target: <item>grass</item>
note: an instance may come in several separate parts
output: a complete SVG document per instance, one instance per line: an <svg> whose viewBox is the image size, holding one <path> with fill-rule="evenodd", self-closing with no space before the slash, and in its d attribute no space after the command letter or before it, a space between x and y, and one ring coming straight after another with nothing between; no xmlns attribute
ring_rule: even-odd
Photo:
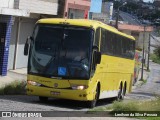
<svg viewBox="0 0 160 120"><path fill-rule="evenodd" d="M160 57L159 57L155 54L151 54L150 57L153 62L160 64Z"/></svg>
<svg viewBox="0 0 160 120"><path fill-rule="evenodd" d="M0 88L0 95L20 95L25 94L25 90L26 84L25 82L16 81L14 82L13 82L9 84L2 88Z"/></svg>
<svg viewBox="0 0 160 120"><path fill-rule="evenodd" d="M113 111L118 111L116 112L121 111L119 112L124 111L138 111L138 106L135 101L134 103L133 101L125 103L116 101L114 102L112 108L113 106Z"/></svg>
<svg viewBox="0 0 160 120"><path fill-rule="evenodd" d="M113 107L113 111L160 111L160 106L159 108L160 104L160 97L158 97L154 100L142 101L137 101L121 102L115 101L113 104L112 109Z"/></svg>
<svg viewBox="0 0 160 120"><path fill-rule="evenodd" d="M130 111L132 114L133 112L137 113L135 112L139 113L148 112L146 111L153 112L155 114L154 110L155 111L159 111L160 114L160 97L158 97L154 100L142 101L125 101L119 102L117 101L113 102L113 104L111 106L107 107L101 107L90 110L90 111L94 112L93 111L97 112L95 111L110 111L110 115L111 114L114 116L115 113L129 113L130 115ZM135 117L134 115L134 118L142 119L151 120L160 120L160 117Z"/></svg>

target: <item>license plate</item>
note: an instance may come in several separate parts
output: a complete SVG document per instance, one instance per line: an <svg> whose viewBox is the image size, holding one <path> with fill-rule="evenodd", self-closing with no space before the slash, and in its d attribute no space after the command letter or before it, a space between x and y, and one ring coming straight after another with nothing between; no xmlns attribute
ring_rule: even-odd
<svg viewBox="0 0 160 120"><path fill-rule="evenodd" d="M51 91L51 95L60 95L60 92L57 92Z"/></svg>

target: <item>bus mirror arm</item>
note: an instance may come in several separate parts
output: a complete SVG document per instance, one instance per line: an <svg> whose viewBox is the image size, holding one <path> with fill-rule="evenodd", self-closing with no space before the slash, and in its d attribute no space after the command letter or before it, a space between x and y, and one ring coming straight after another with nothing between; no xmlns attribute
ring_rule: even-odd
<svg viewBox="0 0 160 120"><path fill-rule="evenodd" d="M93 50L99 50L99 47L96 45L94 45L93 48Z"/></svg>
<svg viewBox="0 0 160 120"><path fill-rule="evenodd" d="M33 40L32 39L32 38L33 37L29 36L26 41L24 48L24 55L27 56L28 55L29 47L29 41Z"/></svg>
<svg viewBox="0 0 160 120"><path fill-rule="evenodd" d="M101 62L101 52L96 52L96 64L100 64Z"/></svg>

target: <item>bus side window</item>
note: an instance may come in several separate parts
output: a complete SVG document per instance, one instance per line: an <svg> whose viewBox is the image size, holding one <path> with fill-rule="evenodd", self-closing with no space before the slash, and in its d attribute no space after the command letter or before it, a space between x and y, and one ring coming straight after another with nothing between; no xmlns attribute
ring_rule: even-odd
<svg viewBox="0 0 160 120"><path fill-rule="evenodd" d="M97 66L96 61L96 51L99 51L94 49L93 50L92 57L92 61L91 72L91 76L93 76L95 72L96 68L96 64ZM97 28L95 35L94 45L95 45L99 47L100 37L100 28Z"/></svg>
<svg viewBox="0 0 160 120"><path fill-rule="evenodd" d="M112 46L112 50L111 50L113 55L116 56L117 56L118 52L117 54L117 44L118 40L117 39L117 35L116 35L112 33L111 36L112 34L112 40L111 44Z"/></svg>
<svg viewBox="0 0 160 120"><path fill-rule="evenodd" d="M95 45L99 47L100 37L100 28L97 28L95 36L94 46Z"/></svg>
<svg viewBox="0 0 160 120"><path fill-rule="evenodd" d="M122 56L125 57L127 56L127 40L124 38L122 38Z"/></svg>
<svg viewBox="0 0 160 120"><path fill-rule="evenodd" d="M116 52L116 56L120 56L121 58L122 54L122 37L118 35L116 35L116 41L115 45L116 49L115 48Z"/></svg>
<svg viewBox="0 0 160 120"><path fill-rule="evenodd" d="M108 40L105 38L107 38L105 34L105 30L103 29L101 29L101 45L100 43L101 47L100 45L100 50L102 54L106 54L106 50L105 52L106 46L106 42L104 41Z"/></svg>
<svg viewBox="0 0 160 120"><path fill-rule="evenodd" d="M131 59L133 59L135 55L135 41L130 41L131 43L131 49L130 47L131 51Z"/></svg>
<svg viewBox="0 0 160 120"><path fill-rule="evenodd" d="M107 31L106 32L106 45L105 43L106 47L105 48L105 52L109 55L114 55L115 51L115 34L111 32Z"/></svg>
<svg viewBox="0 0 160 120"><path fill-rule="evenodd" d="M96 53L97 50L93 50L92 56L92 60L91 71L91 76L92 78L94 74L96 69L97 64L96 63L96 55L97 51Z"/></svg>

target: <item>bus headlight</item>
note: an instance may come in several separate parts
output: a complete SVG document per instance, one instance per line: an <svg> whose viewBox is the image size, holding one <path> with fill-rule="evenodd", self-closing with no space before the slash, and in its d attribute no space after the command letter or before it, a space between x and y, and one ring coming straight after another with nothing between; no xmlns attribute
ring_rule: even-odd
<svg viewBox="0 0 160 120"><path fill-rule="evenodd" d="M26 82L30 85L37 86L41 86L41 84L33 81L28 81Z"/></svg>
<svg viewBox="0 0 160 120"><path fill-rule="evenodd" d="M73 90L83 90L88 88L88 86L84 85L73 85L71 86Z"/></svg>

